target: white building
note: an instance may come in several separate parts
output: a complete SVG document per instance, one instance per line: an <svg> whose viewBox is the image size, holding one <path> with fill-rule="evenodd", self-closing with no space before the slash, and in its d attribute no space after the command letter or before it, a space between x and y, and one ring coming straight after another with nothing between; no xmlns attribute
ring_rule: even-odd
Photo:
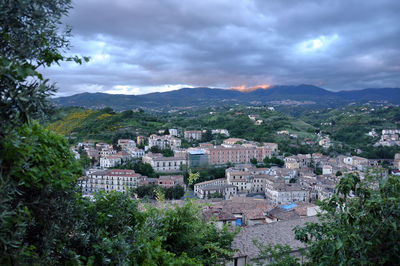
<svg viewBox="0 0 400 266"><path fill-rule="evenodd" d="M149 137L149 148L156 146L160 148L161 149L171 148L172 149L179 148L181 145L181 140L178 138L174 137L170 135L165 135L161 136L155 135L154 134Z"/></svg>
<svg viewBox="0 0 400 266"><path fill-rule="evenodd" d="M214 134L219 134L224 135L228 137L230 136L229 131L226 129L214 129L216 130L211 130L211 133Z"/></svg>
<svg viewBox="0 0 400 266"><path fill-rule="evenodd" d="M322 174L325 175L331 175L333 172L333 167L329 165L323 165L322 170Z"/></svg>
<svg viewBox="0 0 400 266"><path fill-rule="evenodd" d="M273 204L287 204L299 201L307 202L309 198L309 191L297 184L275 183L266 188L266 196L269 201Z"/></svg>
<svg viewBox="0 0 400 266"><path fill-rule="evenodd" d="M161 154L157 154L149 153L142 157L142 161L145 163L149 163L153 168L156 172L178 172L182 171L182 167L186 166L187 164L186 158L180 157L165 157Z"/></svg>
<svg viewBox="0 0 400 266"><path fill-rule="evenodd" d="M194 131L185 131L184 134L184 138L189 141L197 140L201 140L202 136L202 132L198 130Z"/></svg>
<svg viewBox="0 0 400 266"><path fill-rule="evenodd" d="M121 164L122 159L118 156L112 155L107 155L100 158L100 167L103 168L107 168L114 167L120 164Z"/></svg>
<svg viewBox="0 0 400 266"><path fill-rule="evenodd" d="M178 135L178 130L176 129L171 128L170 130L169 128L169 132L171 136L173 136L177 137Z"/></svg>

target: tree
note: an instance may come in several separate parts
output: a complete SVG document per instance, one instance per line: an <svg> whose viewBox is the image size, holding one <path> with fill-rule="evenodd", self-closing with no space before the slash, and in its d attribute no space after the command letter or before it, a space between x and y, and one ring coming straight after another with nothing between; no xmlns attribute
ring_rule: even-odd
<svg viewBox="0 0 400 266"><path fill-rule="evenodd" d="M256 165L257 165L258 162L256 158L251 158L250 161L251 164Z"/></svg>
<svg viewBox="0 0 400 266"><path fill-rule="evenodd" d="M212 133L211 135L211 130L208 130L208 128L204 134L202 134L202 142L208 142L212 140L213 138Z"/></svg>
<svg viewBox="0 0 400 266"><path fill-rule="evenodd" d="M76 180L81 174L81 169L77 161L75 161L67 143L64 138L44 129L36 123L32 125L27 124L10 132L0 144L1 172L0 190L1 195L0 206L0 215L2 222L0 226L0 264L30 264L34 262L51 263L67 256L67 249L63 249L63 245L68 239L68 234L73 230L75 222L74 215L76 208L74 204L75 198L75 186Z"/></svg>
<svg viewBox="0 0 400 266"><path fill-rule="evenodd" d="M341 179L336 192L330 199L324 200L321 204L322 211L319 223L311 223L302 228L296 228L296 238L307 245L306 255L311 264L326 265L398 265L400 261L400 255L398 251L400 247L400 205L400 179L394 175L384 178L379 174L367 177L362 182L357 174L349 174Z"/></svg>
<svg viewBox="0 0 400 266"><path fill-rule="evenodd" d="M342 176L342 172L338 170L335 175L338 177L338 176Z"/></svg>
<svg viewBox="0 0 400 266"><path fill-rule="evenodd" d="M63 17L71 7L69 0L44 0L33 4L31 1L0 1L0 8L0 89L0 132L4 132L8 128L27 122L31 119L46 115L51 108L48 97L54 93L55 89L37 70L41 67L46 67L64 60L82 63L82 59L77 57L65 57L60 52L68 47L69 29L61 30L59 26Z"/></svg>

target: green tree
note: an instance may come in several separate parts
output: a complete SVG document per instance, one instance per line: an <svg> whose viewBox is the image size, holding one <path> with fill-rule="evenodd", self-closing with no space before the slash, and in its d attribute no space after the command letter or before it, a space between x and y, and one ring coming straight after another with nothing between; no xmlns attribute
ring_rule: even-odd
<svg viewBox="0 0 400 266"><path fill-rule="evenodd" d="M256 165L257 165L258 162L256 158L251 158L250 161L251 164Z"/></svg>
<svg viewBox="0 0 400 266"><path fill-rule="evenodd" d="M362 182L357 174L349 174L340 180L336 193L329 199L324 200L321 204L322 212L319 223L311 223L302 228L296 228L296 238L307 245L306 254L310 263L317 265L398 265L400 261L400 255L398 251L400 247L400 205L400 179L394 175L384 178L379 175L369 176Z"/></svg>
<svg viewBox="0 0 400 266"><path fill-rule="evenodd" d="M73 60L81 64L82 59L75 57L65 57L61 53L68 45L69 29L62 30L59 26L63 17L71 7L69 0L45 0L33 3L26 0L20 1L0 1L0 113L0 132L4 132L6 129L44 115L52 108L47 98L54 93L55 89L37 70L41 67L46 67L64 60L69 61Z"/></svg>
<svg viewBox="0 0 400 266"><path fill-rule="evenodd" d="M10 132L8 136L0 144L1 172L0 187L1 194L0 207L0 216L2 221L0 225L0 264L22 264L35 262L50 263L69 256L62 247L68 239L68 233L72 231L75 223L74 214L76 208L74 204L75 198L75 193L74 189L77 177L81 176L81 169L74 159L64 138L44 129L37 124L27 125L27 124Z"/></svg>

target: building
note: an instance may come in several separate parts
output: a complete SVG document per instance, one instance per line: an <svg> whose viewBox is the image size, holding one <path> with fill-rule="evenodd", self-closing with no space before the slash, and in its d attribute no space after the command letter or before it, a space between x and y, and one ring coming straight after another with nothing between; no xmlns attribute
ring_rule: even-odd
<svg viewBox="0 0 400 266"><path fill-rule="evenodd" d="M170 129L169 130L169 135L177 137L178 135L178 130L173 128L172 128Z"/></svg>
<svg viewBox="0 0 400 266"><path fill-rule="evenodd" d="M137 136L137 145L144 145L146 140L147 139L143 136Z"/></svg>
<svg viewBox="0 0 400 266"><path fill-rule="evenodd" d="M179 172L183 170L181 169L187 165L186 159L182 157L165 157L161 154L157 154L149 153L142 157L142 161L145 163L149 163L153 168L156 172Z"/></svg>
<svg viewBox="0 0 400 266"><path fill-rule="evenodd" d="M268 200L273 204L289 204L294 202L299 201L307 202L309 198L309 191L297 184L278 183L274 183L269 186L267 186L265 194Z"/></svg>
<svg viewBox="0 0 400 266"><path fill-rule="evenodd" d="M242 143L242 144L246 142L246 140L239 138L227 138L229 139L225 139L223 142L223 144L228 145L233 145L238 143Z"/></svg>
<svg viewBox="0 0 400 266"><path fill-rule="evenodd" d="M322 174L325 175L331 175L333 172L333 167L329 165L324 165L322 168Z"/></svg>
<svg viewBox="0 0 400 266"><path fill-rule="evenodd" d="M118 139L118 144L122 149L126 149L128 147L136 147L136 143L133 140L129 139Z"/></svg>
<svg viewBox="0 0 400 266"><path fill-rule="evenodd" d="M189 150L188 153L188 162L189 166L194 167L199 167L208 165L208 155L204 149L200 149L196 150Z"/></svg>
<svg viewBox="0 0 400 266"><path fill-rule="evenodd" d="M184 138L189 141L198 140L198 141L201 140L202 136L202 132L198 130L194 131L185 131L184 134Z"/></svg>
<svg viewBox="0 0 400 266"><path fill-rule="evenodd" d="M400 153L396 153L395 155L394 162L394 168L396 169L400 169Z"/></svg>
<svg viewBox="0 0 400 266"><path fill-rule="evenodd" d="M263 145L261 146L253 144L245 144L223 145L204 148L207 152L210 165L220 164L235 163L250 163L250 160L254 158L261 162L266 157L270 158L277 152L278 148L277 144L273 143L263 143Z"/></svg>
<svg viewBox="0 0 400 266"><path fill-rule="evenodd" d="M314 216L315 217L309 217L266 224L242 227L242 229L235 237L232 244L232 248L236 250L230 262L226 263L227 266L238 266L251 265L257 262L256 260L261 256L260 251L256 243L260 243L265 246L269 245L274 246L278 244L283 245L288 245L291 251L289 255L299 257L301 262L302 255L301 250L304 249L305 245L299 241L295 239L295 235L294 228L297 226L303 227L308 222L318 222L318 218ZM268 256L262 264L266 265L272 260Z"/></svg>
<svg viewBox="0 0 400 266"><path fill-rule="evenodd" d="M158 147L161 149L165 149L169 148L173 149L178 148L181 146L181 140L178 138L174 137L170 135L163 135L161 136L153 134L149 137L149 147L157 146Z"/></svg>
<svg viewBox="0 0 400 266"><path fill-rule="evenodd" d="M107 155L100 158L100 167L103 168L107 168L114 167L120 164L121 164L122 161L120 157L115 155Z"/></svg>
<svg viewBox="0 0 400 266"><path fill-rule="evenodd" d="M167 188L169 188L178 185L185 187L183 175L163 175L158 178L158 180L157 184L162 187Z"/></svg>
<svg viewBox="0 0 400 266"><path fill-rule="evenodd" d="M225 177L220 179L217 179L198 183L194 185L194 189L195 195L201 199L208 198L209 195L217 193L222 195L225 199L229 199L231 197L235 196L237 193L237 187L233 185L227 184Z"/></svg>
<svg viewBox="0 0 400 266"><path fill-rule="evenodd" d="M141 175L136 173L132 170L120 169L109 169L109 170L89 172L86 177L82 178L80 184L83 193L87 194L94 193L100 191L110 192L111 191L118 191L127 193L131 189L136 188L138 184L138 179Z"/></svg>
<svg viewBox="0 0 400 266"><path fill-rule="evenodd" d="M228 137L230 136L229 131L226 129L214 129L216 130L211 130L211 134L219 134L224 135Z"/></svg>

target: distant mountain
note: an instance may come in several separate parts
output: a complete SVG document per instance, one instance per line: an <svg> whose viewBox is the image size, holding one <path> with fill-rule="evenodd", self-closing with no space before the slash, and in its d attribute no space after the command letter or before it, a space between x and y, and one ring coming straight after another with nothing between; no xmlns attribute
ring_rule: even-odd
<svg viewBox="0 0 400 266"><path fill-rule="evenodd" d="M243 92L235 90L204 88L183 88L175 91L151 93L142 95L120 95L101 93L85 93L64 97L54 98L53 101L57 106L77 106L94 109L109 107L119 111L140 108L145 108L157 110L162 110L183 107L199 107L229 105L237 104L252 105L268 104L269 105L314 105L317 107L335 107L352 103L357 103L361 104L369 102L385 102L395 104L400 104L400 88L367 89L361 90L333 92L311 85L299 85L297 86L276 86L266 89L259 89L248 92Z"/></svg>

